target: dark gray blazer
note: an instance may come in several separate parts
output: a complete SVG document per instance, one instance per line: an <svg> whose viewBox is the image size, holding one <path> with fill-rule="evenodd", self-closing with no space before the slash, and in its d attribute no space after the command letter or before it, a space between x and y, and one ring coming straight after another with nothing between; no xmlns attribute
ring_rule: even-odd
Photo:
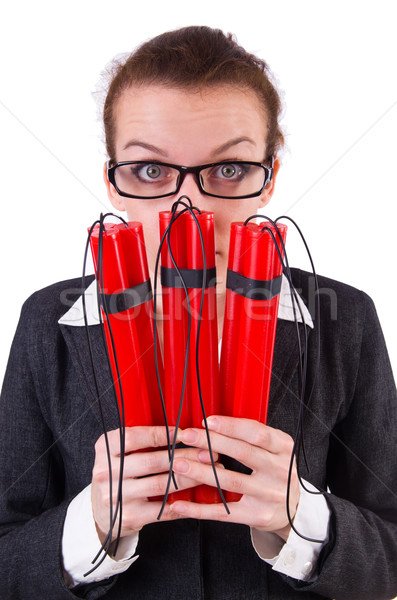
<svg viewBox="0 0 397 600"><path fill-rule="evenodd" d="M89 362L84 328L57 325L58 318L66 311L63 299L75 300L81 291L80 280L64 281L36 293L25 303L11 352L1 398L0 417L0 599L4 600L68 600L76 597L116 599L231 600L326 598L357 600L390 598L397 594L397 412L396 391L383 338L373 304L365 294L342 284L321 277L321 348L314 332L310 336L309 382L314 374L314 357L320 352L318 382L305 417L305 444L311 472L301 465L301 475L318 487L331 490L326 497L332 512L330 540L320 555L315 581L307 584L277 574L254 553L247 526L190 520L153 524L142 528L138 549L140 558L123 574L94 585L84 585L70 592L62 580L61 541L64 517L70 500L90 482L94 456L94 443L102 431ZM298 349L294 323L278 321L268 423L294 436L299 408L296 397ZM102 392L106 392L110 382L98 325L91 327ZM313 283L307 274L294 271L295 284L307 299ZM103 394L108 429L118 426L110 394Z"/></svg>

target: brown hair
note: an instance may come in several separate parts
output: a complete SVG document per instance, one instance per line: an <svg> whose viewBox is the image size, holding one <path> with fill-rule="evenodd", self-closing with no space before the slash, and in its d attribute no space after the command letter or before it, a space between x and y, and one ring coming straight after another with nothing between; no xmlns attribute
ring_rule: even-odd
<svg viewBox="0 0 397 600"><path fill-rule="evenodd" d="M273 156L283 145L284 138L278 122L282 109L280 97L271 79L269 68L265 62L238 45L232 34L225 35L221 30L202 26L192 26L164 33L143 44L122 63L115 67L104 105L103 115L107 152L111 161L115 162L114 136L115 132L114 115L114 108L122 93L131 86L161 84L171 88L194 89L224 84L229 84L252 89L256 92L263 105L268 122L267 149L267 157Z"/></svg>

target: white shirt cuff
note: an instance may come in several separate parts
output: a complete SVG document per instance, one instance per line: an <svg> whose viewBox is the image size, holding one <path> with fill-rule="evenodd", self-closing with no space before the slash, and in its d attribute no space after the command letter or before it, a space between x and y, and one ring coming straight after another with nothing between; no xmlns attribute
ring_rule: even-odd
<svg viewBox="0 0 397 600"><path fill-rule="evenodd" d="M273 533L251 528L251 537L254 548L260 558L272 566L274 570L296 579L304 581L309 581L316 565L317 560L322 548L328 541L330 514L330 510L323 495L309 493L300 485L300 498L296 514L293 523L298 532L307 537L323 541L321 543L308 541L300 537L291 529L290 533L286 542ZM304 480L305 487L313 491L319 491L312 485Z"/></svg>
<svg viewBox="0 0 397 600"><path fill-rule="evenodd" d="M73 499L68 508L64 524L62 543L62 551L65 581L70 589L79 584L101 581L124 571L137 559L138 555L132 556L135 552L139 537L138 533L120 539L116 556L107 556L97 569L85 577L83 575L93 567L92 561L101 547L92 512L91 497L91 484L85 488Z"/></svg>

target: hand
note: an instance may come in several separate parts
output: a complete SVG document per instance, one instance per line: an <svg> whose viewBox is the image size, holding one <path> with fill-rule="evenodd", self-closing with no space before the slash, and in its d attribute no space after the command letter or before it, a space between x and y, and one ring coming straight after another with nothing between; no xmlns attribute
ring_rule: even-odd
<svg viewBox="0 0 397 600"><path fill-rule="evenodd" d="M220 416L207 418L208 426L211 431L210 438L213 451L233 458L252 469L252 473L248 475L217 467L218 478L222 489L243 494L238 502L229 502L230 516L226 512L223 504L206 505L183 501L177 501L171 506L171 511L185 517L242 523L260 529L273 532L286 540L290 530L286 508L286 497L288 474L293 442L292 438L286 433L249 419ZM179 457L174 463L174 472L209 485L214 485L214 476L210 465L197 462L186 457ZM198 448L208 448L205 429L187 429L178 433L178 438L185 443ZM292 472L290 492L290 513L293 520L299 500L299 485L295 463Z"/></svg>
<svg viewBox="0 0 397 600"><path fill-rule="evenodd" d="M122 518L121 537L128 535L140 530L144 525L156 521L163 501L148 501L149 497L164 495L168 481L169 463L168 449L151 451L150 449L167 446L166 428L158 426L138 426L125 429L125 451L122 494ZM98 534L103 544L110 526L110 507L109 468L104 435L102 435L95 444L95 461L93 469L91 498L94 518L96 523ZM112 469L113 507L116 505L120 463L120 450L119 429L108 433ZM209 451L192 448L182 448L175 451L175 457L182 457L192 462L197 461L210 462ZM190 476L176 475L178 489L182 490L199 485ZM176 513L170 511L170 507L167 503L160 519L167 520L182 518ZM113 529L113 538L118 534L118 520ZM170 492L176 490L171 481ZM147 451L134 452L143 449Z"/></svg>

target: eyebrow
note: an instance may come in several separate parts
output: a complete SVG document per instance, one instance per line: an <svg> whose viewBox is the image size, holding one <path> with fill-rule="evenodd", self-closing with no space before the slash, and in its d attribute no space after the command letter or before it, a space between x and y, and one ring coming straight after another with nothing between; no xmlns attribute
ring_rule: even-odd
<svg viewBox="0 0 397 600"><path fill-rule="evenodd" d="M220 154L234 146L244 142L247 142L255 146L257 145L251 138L246 136L241 136L243 137L234 138L226 142L220 146L215 149L212 153L213 156L216 156ZM123 147L123 151L131 147L137 146L166 157L168 156L168 153L154 145L136 139L132 139Z"/></svg>
<svg viewBox="0 0 397 600"><path fill-rule="evenodd" d="M249 138L251 137L242 136L242 137L235 138L223 144L214 150L212 154L214 156L216 156L229 149L234 146L244 142L247 142L255 146L256 146L256 144L253 139Z"/></svg>
<svg viewBox="0 0 397 600"><path fill-rule="evenodd" d="M123 148L123 150L127 150L126 149L131 147L136 146L143 148L147 150L161 155L165 157L167 156L167 153L159 148L153 145L139 140L133 139L132 138Z"/></svg>

